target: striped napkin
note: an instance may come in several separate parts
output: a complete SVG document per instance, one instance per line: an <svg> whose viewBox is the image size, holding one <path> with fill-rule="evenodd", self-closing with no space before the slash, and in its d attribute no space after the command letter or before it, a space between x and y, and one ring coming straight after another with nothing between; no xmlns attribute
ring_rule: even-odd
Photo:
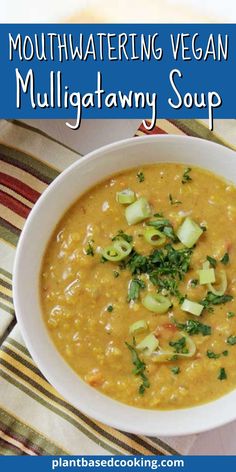
<svg viewBox="0 0 236 472"><path fill-rule="evenodd" d="M71 150L48 137L17 122L9 122L2 120L0 124L0 155L1 159L0 174L0 455L21 455L80 454L84 455L111 454L187 454L195 439L195 436L176 438L150 438L126 433L116 430L87 417L68 403L45 379L33 361L24 343L15 320L12 292L12 270L17 242L25 221L31 209L41 194L58 174L80 157L80 154ZM225 143L220 136L210 132L202 122L194 121L176 121L158 120L152 134L171 134L197 136L233 147L232 141ZM147 133L142 124L136 133L137 137ZM235 131L235 122L232 127Z"/></svg>

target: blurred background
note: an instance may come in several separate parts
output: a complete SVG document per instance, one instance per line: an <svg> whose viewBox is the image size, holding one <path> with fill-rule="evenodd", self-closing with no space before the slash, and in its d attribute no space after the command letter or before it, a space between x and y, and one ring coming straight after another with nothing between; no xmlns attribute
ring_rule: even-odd
<svg viewBox="0 0 236 472"><path fill-rule="evenodd" d="M0 22L22 22L26 23L37 22L124 22L132 23L139 22L149 22L153 23L160 22L236 22L236 0L225 0L222 2L218 0L108 0L42 0L38 1L26 0L1 0Z"/></svg>

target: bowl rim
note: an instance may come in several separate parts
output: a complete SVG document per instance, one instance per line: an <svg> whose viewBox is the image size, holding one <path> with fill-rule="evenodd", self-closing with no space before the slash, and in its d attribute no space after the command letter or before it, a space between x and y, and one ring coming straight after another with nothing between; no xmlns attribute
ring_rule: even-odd
<svg viewBox="0 0 236 472"><path fill-rule="evenodd" d="M25 223L18 242L14 261L13 272L13 296L17 321L24 340L36 364L43 373L47 379L65 398L70 403L80 410L82 413L110 426L123 431L138 434L153 436L183 436L207 431L226 424L236 419L236 411L224 416L219 417L212 417L208 423L201 423L197 428L191 427L191 423L186 429L173 432L173 427L167 428L161 432L157 428L147 429L143 423L141 426L127 425L127 421L123 419L117 418L112 419L110 414L109 419L104 418L104 414L88 406L84 400L78 407L71 399L68 399L68 391L63 384L56 381L49 367L42 364L40 357L37 350L33 344L31 336L24 321L22 314L22 305L18 288L18 279L20 276L20 267L22 256L22 244L29 231L32 221L42 204L47 198L48 194L53 193L55 188L76 168L93 159L98 159L100 155L117 149L148 141L164 141L168 142L175 141L183 141L201 142L213 148L222 148L236 157L236 152L220 144L200 138L183 135L181 136L169 134L167 135L152 135L130 138L103 146L81 157L58 175L42 194L34 206ZM137 408L122 403L101 394L115 405L122 405L124 413L133 410L141 412L144 414L150 411L154 414L162 415L169 412L190 412L194 410L199 410L212 404L215 404L224 398L225 399L233 393L234 391L236 395L236 389L209 403L186 408L173 410L154 410ZM123 167L123 170L132 168L128 165ZM70 202L67 209L74 203ZM71 369L68 363L65 364ZM78 190L78 199L80 194ZM86 384L89 389L92 388ZM47 236L49 241L50 235ZM54 346L55 351L58 349Z"/></svg>

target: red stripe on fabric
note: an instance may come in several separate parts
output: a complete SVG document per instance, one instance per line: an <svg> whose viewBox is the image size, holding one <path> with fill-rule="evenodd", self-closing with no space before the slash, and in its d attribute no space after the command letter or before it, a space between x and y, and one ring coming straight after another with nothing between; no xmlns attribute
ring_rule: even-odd
<svg viewBox="0 0 236 472"><path fill-rule="evenodd" d="M27 218L31 209L24 204L13 197L4 192L0 190L0 203L11 210L16 213L20 216L24 218Z"/></svg>
<svg viewBox="0 0 236 472"><path fill-rule="evenodd" d="M40 196L40 193L21 181L16 178L4 173L0 172L0 184L1 184L11 189L30 201L30 202L35 203Z"/></svg>
<svg viewBox="0 0 236 472"><path fill-rule="evenodd" d="M143 123L142 123L139 128L139 132L140 131L148 135L157 134L167 134L167 132L160 128L161 127L155 126L152 130L148 130L144 127Z"/></svg>
<svg viewBox="0 0 236 472"><path fill-rule="evenodd" d="M0 431L1 431L6 435L19 443L25 448L26 448L31 451L35 454L40 456L41 454L42 456L44 451L41 448L36 445L33 445L30 440L27 439L17 433L17 434L13 432L10 428L11 427L5 427L7 426L3 425L0 427ZM25 451L24 454L27 454ZM19 449L19 446L15 446L18 447Z"/></svg>
<svg viewBox="0 0 236 472"><path fill-rule="evenodd" d="M15 445L14 445L2 437L1 432L1 428L0 431L0 446L4 449L9 449L17 455L30 455L21 450L20 448ZM20 451L20 454L19 453Z"/></svg>

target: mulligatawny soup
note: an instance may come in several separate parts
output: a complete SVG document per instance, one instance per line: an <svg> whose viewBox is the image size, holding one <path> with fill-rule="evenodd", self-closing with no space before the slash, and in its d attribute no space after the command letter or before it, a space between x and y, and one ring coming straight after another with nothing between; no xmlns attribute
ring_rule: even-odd
<svg viewBox="0 0 236 472"><path fill-rule="evenodd" d="M43 316L51 337L61 355L83 380L109 397L133 406L154 409L171 409L193 406L216 399L236 387L236 231L236 188L215 175L200 168L189 168L185 165L163 163L126 171L113 176L89 190L67 212L59 223L47 247L42 266L40 286Z"/></svg>

